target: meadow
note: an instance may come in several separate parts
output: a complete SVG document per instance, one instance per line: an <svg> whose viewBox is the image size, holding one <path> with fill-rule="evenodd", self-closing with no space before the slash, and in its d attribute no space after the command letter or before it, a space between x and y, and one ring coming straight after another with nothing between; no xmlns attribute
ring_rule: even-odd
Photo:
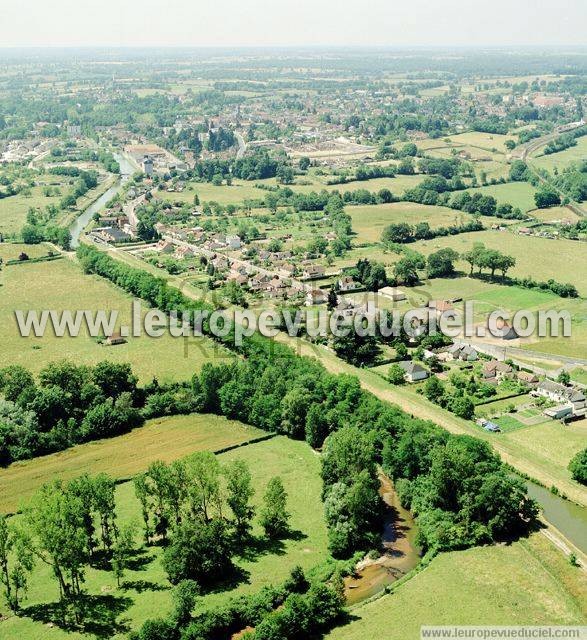
<svg viewBox="0 0 587 640"><path fill-rule="evenodd" d="M118 312L117 325L130 323L132 298L110 283L96 276L85 275L73 260L65 258L53 262L27 263L5 266L0 273L0 318L3 329L3 339L0 348L0 359L4 362L23 365L36 373L51 361L68 358L80 363L93 364L105 359L117 362L129 362L142 383L149 382L156 376L160 381L189 379L207 360L233 357L207 338L174 338L167 334L159 338L142 337L129 337L127 343L109 347L90 336L84 325L78 337L56 337L53 330L46 330L44 337L21 337L14 315L14 310L99 310ZM143 304L143 313L148 309ZM10 245L0 245L2 249Z"/></svg>
<svg viewBox="0 0 587 640"><path fill-rule="evenodd" d="M250 445L219 455L221 464L235 459L244 460L250 467L255 494L252 502L258 507L268 480L277 474L281 477L288 495L288 509L291 514L290 525L294 533L287 538L271 544L266 543L257 524L252 530L259 542L235 558L241 577L198 599L195 612L226 602L229 598L245 593L256 592L263 586L283 582L296 564L308 569L327 558L326 531L320 494L319 458L305 443L278 436L270 440ZM165 616L171 608L171 588L161 565L161 547L150 547L135 556L134 568L126 572L121 588L117 589L112 573L93 568L87 572L85 585L88 593L94 596L97 620L87 631L94 635L122 640L130 629L135 628L148 618ZM10 617L0 622L0 634L7 638L18 637L39 640L78 640L89 637L78 632L66 632L56 624L51 603L57 601L57 587L48 568L39 564L25 606L25 615L36 617ZM118 485L116 492L117 512L121 523L133 521L141 522L140 508L131 482Z"/></svg>
<svg viewBox="0 0 587 640"><path fill-rule="evenodd" d="M536 189L526 182L510 182L508 183L484 186L478 188L470 189L470 192L478 192L484 195L493 196L497 201L498 205L508 203L515 207L519 207L523 213L535 208L534 195Z"/></svg>
<svg viewBox="0 0 587 640"><path fill-rule="evenodd" d="M261 437L267 433L237 421L210 414L193 414L164 417L150 420L142 427L136 428L128 434L78 445L60 452L25 461L17 462L4 469L0 469L0 512L10 513L16 511L42 484L57 479L67 480L86 473L90 474L105 473L116 479L128 478L142 471L153 461L160 460L168 463L200 450L216 451Z"/></svg>
<svg viewBox="0 0 587 640"><path fill-rule="evenodd" d="M30 208L39 208L43 209L49 205L54 205L59 206L59 203L66 191L63 180L56 176L51 176L51 182L57 182L61 191L60 195L45 196L43 193L44 186L35 186L30 188L30 195L26 195L22 193L12 196L6 198L0 199L0 234L7 236L13 236L19 233L26 221L27 213Z"/></svg>
<svg viewBox="0 0 587 640"><path fill-rule="evenodd" d="M587 157L587 136L583 136L577 139L577 145L556 153L547 155L533 155L530 159L532 165L536 167L546 169L551 173L556 166L559 171L573 163L583 160Z"/></svg>
<svg viewBox="0 0 587 640"><path fill-rule="evenodd" d="M194 197L197 194L201 202L210 201L214 201L224 205L229 204L238 204L243 202L248 199L264 199L267 192L254 186L254 182L238 180L234 180L231 186L224 185L218 186L208 182L194 182L188 183L188 188L180 192L157 191L157 196L161 198L172 202L193 203Z"/></svg>
<svg viewBox="0 0 587 640"><path fill-rule="evenodd" d="M539 532L509 545L483 547L443 554L433 560L429 566L390 594L352 610L350 624L335 629L325 637L330 640L419 640L421 625L468 625L473 620L479 625L585 625L587 613L587 578L582 570L571 566L566 558Z"/></svg>
<svg viewBox="0 0 587 640"><path fill-rule="evenodd" d="M393 223L405 222L414 225L420 222L428 222L432 229L442 226L459 225L472 220L471 215L445 207L426 205L408 202L393 203L376 205L348 206L344 209L351 217L353 230L357 235L354 241L359 243L376 242L381 239L381 235L385 227Z"/></svg>
<svg viewBox="0 0 587 640"><path fill-rule="evenodd" d="M537 280L555 279L561 282L568 282L575 285L581 295L587 295L587 254L579 242L563 239L555 240L537 237L527 237L504 231L487 230L479 232L469 233L417 242L410 246L426 255L444 247L450 247L462 254L472 248L474 242L484 243L488 248L497 249L516 258L516 265L509 274L519 277L532 277ZM457 265L464 271L468 271L468 265L462 262ZM544 260L543 256L548 256L548 260Z"/></svg>

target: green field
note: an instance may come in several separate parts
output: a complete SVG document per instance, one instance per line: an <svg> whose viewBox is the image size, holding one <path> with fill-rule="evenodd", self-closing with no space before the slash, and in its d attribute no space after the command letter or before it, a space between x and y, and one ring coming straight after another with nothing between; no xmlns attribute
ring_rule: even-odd
<svg viewBox="0 0 587 640"><path fill-rule="evenodd" d="M296 564L308 569L327 558L326 531L320 494L319 458L305 443L278 437L271 440L239 448L219 456L221 464L237 458L243 460L250 466L256 493L253 502L258 506L266 485L272 476L280 475L288 494L288 509L291 514L290 526L297 534L270 547L260 542L256 551L235 559L242 576L240 581L223 591L212 592L199 600L197 610L217 605L236 595L258 591L263 585L282 583ZM112 574L93 568L87 572L85 589L117 617L117 624L106 621L100 631L94 629L94 634L89 636L76 632L67 632L54 625L45 624L51 621L49 608L43 605L56 601L58 597L56 583L51 577L48 568L39 564L36 569L38 577L32 584L25 606L38 613L38 622L28 617L11 617L0 622L0 633L3 638L26 638L30 640L78 640L97 635L123 639L130 628L135 628L148 618L166 616L171 606L170 586L160 563L161 547L150 547L138 559L136 570L127 571L122 589L118 590ZM125 483L117 487L116 496L120 522L141 521L140 508L131 483ZM261 536L260 528L255 526L252 534Z"/></svg>
<svg viewBox="0 0 587 640"><path fill-rule="evenodd" d="M238 180L234 180L232 185L228 186L227 185L217 186L211 183L205 182L191 182L184 191L178 192L156 191L157 197L173 202L185 202L192 203L195 195L197 194L201 202L208 201L215 201L221 204L236 204L244 202L247 199L264 199L267 192L254 186L254 182L250 182Z"/></svg>
<svg viewBox="0 0 587 640"><path fill-rule="evenodd" d="M352 623L336 629L326 636L330 640L419 640L422 625L585 625L587 613L587 580L583 571L570 565L564 556L541 534L535 534L528 539L516 542L512 545L477 548L461 552L443 554L433 560L430 566L401 586L393 593L352 611Z"/></svg>
<svg viewBox="0 0 587 640"><path fill-rule="evenodd" d="M351 216L353 230L357 233L356 240L359 244L379 241L383 230L387 225L402 222L406 222L412 225L422 222L428 222L431 228L463 224L473 219L468 214L445 207L435 206L406 202L393 203L376 205L349 206L344 209Z"/></svg>
<svg viewBox="0 0 587 640"><path fill-rule="evenodd" d="M577 145L556 153L547 155L532 156L530 160L532 165L541 168L546 169L551 173L556 166L559 171L573 163L583 160L587 157L587 136L583 136L577 139Z"/></svg>
<svg viewBox="0 0 587 640"><path fill-rule="evenodd" d="M485 186L469 190L472 192L477 192L494 197L497 201L498 205L508 203L515 207L519 207L523 213L535 208L534 195L536 189L526 182L511 182L509 183Z"/></svg>
<svg viewBox="0 0 587 640"><path fill-rule="evenodd" d="M468 251L475 242L482 242L489 248L497 249L516 258L516 265L511 271L511 275L522 277L530 276L537 280L546 280L552 278L561 282L568 282L574 284L582 295L587 295L587 254L579 242L564 239L554 240L545 238L520 236L506 231L487 230L479 232L467 233L454 236L438 238L428 241L421 241L414 243L413 248L427 255L441 248L451 247L461 254ZM468 265L461 262L460 269L467 271Z"/></svg>
<svg viewBox="0 0 587 640"><path fill-rule="evenodd" d="M126 478L140 472L156 459L170 462L199 450L215 451L262 436L264 432L250 426L215 415L201 414L184 415L152 419L144 426L118 437L90 442L53 454L15 463L4 469L0 469L0 512L13 512L43 484L57 478L69 479L85 473L94 474L104 472L117 479Z"/></svg>
<svg viewBox="0 0 587 640"><path fill-rule="evenodd" d="M20 364L36 372L52 361L68 358L80 363L93 364L106 359L117 362L130 362L142 382L150 381L155 375L159 380L183 380L189 378L207 360L231 357L227 352L218 348L212 341L202 338L174 338L167 334L159 338L129 337L126 344L109 347L98 343L96 339L89 336L85 326L78 337L56 337L52 331L46 331L43 337L21 337L14 316L14 310L94 310L118 311L118 323L130 323L132 298L105 280L96 276L84 275L76 263L66 258L52 262L20 264L5 267L0 273L0 318L3 329L3 338L0 348L1 362Z"/></svg>

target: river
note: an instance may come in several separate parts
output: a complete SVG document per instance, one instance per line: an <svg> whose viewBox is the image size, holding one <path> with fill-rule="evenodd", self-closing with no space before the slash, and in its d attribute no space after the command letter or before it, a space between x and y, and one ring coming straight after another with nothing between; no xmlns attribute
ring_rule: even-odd
<svg viewBox="0 0 587 640"><path fill-rule="evenodd" d="M363 562L358 565L356 574L345 579L345 592L347 604L352 605L371 597L384 589L386 585L390 584L397 580L417 566L420 560L420 549L416 544L417 528L412 514L401 506L398 496L393 487L391 480L381 472L379 476L380 482L380 494L386 506L382 544L384 552L380 558Z"/></svg>
<svg viewBox="0 0 587 640"><path fill-rule="evenodd" d="M100 211L122 188L124 184L135 171L135 168L126 157L116 153L113 154L119 164L121 172L120 177L115 183L87 208L79 215L69 228L71 236L71 246L73 250L79 246L79 238L95 213Z"/></svg>
<svg viewBox="0 0 587 640"><path fill-rule="evenodd" d="M535 499L539 504L545 520L554 526L564 537L581 551L587 554L587 508L583 507L554 494L549 490L530 481L526 481L529 496Z"/></svg>

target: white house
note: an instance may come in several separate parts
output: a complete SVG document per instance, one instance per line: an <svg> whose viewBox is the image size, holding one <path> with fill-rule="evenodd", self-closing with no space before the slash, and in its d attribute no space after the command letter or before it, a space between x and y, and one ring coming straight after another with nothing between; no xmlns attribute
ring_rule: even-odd
<svg viewBox="0 0 587 640"><path fill-rule="evenodd" d="M403 361L398 363L400 367L404 370L405 378L410 382L414 382L422 380L428 378L428 373L426 369L420 365L411 361Z"/></svg>

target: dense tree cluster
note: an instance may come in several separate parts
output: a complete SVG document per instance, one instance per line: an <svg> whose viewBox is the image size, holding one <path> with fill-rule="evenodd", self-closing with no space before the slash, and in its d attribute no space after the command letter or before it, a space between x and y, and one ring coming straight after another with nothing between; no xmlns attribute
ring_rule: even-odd
<svg viewBox="0 0 587 640"><path fill-rule="evenodd" d="M10 365L0 370L0 392L3 396L0 400L0 465L7 465L16 460L20 460L60 450L79 442L118 435L142 424L143 420L138 407L142 401L142 393L137 387L137 380L128 364L117 364L105 361L93 367L62 361L47 365L40 373L37 381L28 370L18 365Z"/></svg>
<svg viewBox="0 0 587 640"><path fill-rule="evenodd" d="M419 526L418 538L424 549L433 551L464 548L468 546L509 538L526 531L528 523L533 523L537 515L537 507L531 499L527 498L525 484L506 470L488 443L466 435L454 436L431 424L408 425L395 441L388 440L383 449L383 467L394 479L403 505L416 514Z"/></svg>

